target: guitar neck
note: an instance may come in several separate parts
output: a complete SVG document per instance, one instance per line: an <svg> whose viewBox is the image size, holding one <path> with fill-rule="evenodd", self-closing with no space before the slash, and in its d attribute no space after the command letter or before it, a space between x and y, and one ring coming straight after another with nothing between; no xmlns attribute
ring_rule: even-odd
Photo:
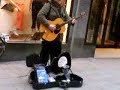
<svg viewBox="0 0 120 90"><path fill-rule="evenodd" d="M76 19L81 18L81 16L79 16L75 18L74 17L71 19L62 23L63 24L59 24L60 27L64 26L64 25L69 23L70 22L74 19L78 20Z"/></svg>
<svg viewBox="0 0 120 90"><path fill-rule="evenodd" d="M71 19L67 21L66 21L59 25L61 27L70 22L72 19Z"/></svg>

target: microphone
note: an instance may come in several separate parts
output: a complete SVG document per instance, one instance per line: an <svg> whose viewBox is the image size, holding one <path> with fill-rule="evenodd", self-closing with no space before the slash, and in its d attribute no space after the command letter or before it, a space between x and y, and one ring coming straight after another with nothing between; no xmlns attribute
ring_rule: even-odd
<svg viewBox="0 0 120 90"><path fill-rule="evenodd" d="M69 67L70 66L66 65L63 67L63 72L66 78L66 80L69 84L70 81L70 78Z"/></svg>
<svg viewBox="0 0 120 90"><path fill-rule="evenodd" d="M67 65L68 61L66 57L64 56L60 57L60 58L58 62L58 67L62 68L62 71L64 74L67 82L70 82L70 77L69 70L70 66Z"/></svg>

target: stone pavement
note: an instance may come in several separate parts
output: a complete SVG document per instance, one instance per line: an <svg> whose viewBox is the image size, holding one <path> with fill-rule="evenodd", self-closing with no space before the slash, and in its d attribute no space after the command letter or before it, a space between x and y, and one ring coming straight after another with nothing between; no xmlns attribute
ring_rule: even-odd
<svg viewBox="0 0 120 90"><path fill-rule="evenodd" d="M72 71L76 74L80 76L84 79L83 86L79 88L69 88L69 90L120 90L120 59L104 59L86 58L77 58L72 60ZM33 90L30 84L28 84L27 80L29 72L30 72L30 68L26 67L25 61L24 60L22 61L1 62L0 65L0 90ZM52 88L50 89L45 89L48 90L64 90L60 88Z"/></svg>

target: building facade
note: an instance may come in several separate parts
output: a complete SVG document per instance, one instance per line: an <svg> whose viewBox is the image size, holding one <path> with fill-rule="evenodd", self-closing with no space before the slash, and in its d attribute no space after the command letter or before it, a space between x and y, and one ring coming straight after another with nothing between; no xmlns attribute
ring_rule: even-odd
<svg viewBox="0 0 120 90"><path fill-rule="evenodd" d="M65 37L65 41L63 43L63 51L67 51L71 53L72 58L81 58L94 57L96 47L97 48L118 48L120 47L119 40L119 35L118 33L120 29L119 30L119 26L120 26L118 21L119 21L120 4L120 0L68 0L65 7L69 9L69 13L72 17L76 17L82 14L80 13L82 12L86 12L86 15L81 17L82 18L77 19L76 24L73 26L65 26L67 27L67 31L64 37ZM10 42L7 44L5 53L0 57L1 61L18 60L24 60L27 55L34 53L39 53L41 48L41 43L39 42L36 43L35 41L23 42L19 42ZM117 36L116 38L116 34L117 32Z"/></svg>

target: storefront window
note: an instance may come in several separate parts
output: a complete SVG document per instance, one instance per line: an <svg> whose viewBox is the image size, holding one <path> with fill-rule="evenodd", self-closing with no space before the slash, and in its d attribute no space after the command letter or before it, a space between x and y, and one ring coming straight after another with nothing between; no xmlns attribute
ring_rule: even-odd
<svg viewBox="0 0 120 90"><path fill-rule="evenodd" d="M22 9L20 10L22 11L17 11L11 12L1 9L0 10L0 28L3 28L0 31L0 33L3 33L9 35L9 39L8 43L12 43L21 42L25 43L28 42L33 42L33 40L31 40L32 32L31 28L32 22L32 14L30 10L29 12L29 4L30 0L11 0ZM70 14L70 12L72 0L67 0L63 3L67 3L65 5L68 14ZM64 33L63 40L63 42L66 42L67 29L68 25L67 24L65 25L66 29ZM5 2L1 2L0 6L1 5ZM4 0L2 1L7 1L5 0ZM40 41L39 39L38 41Z"/></svg>
<svg viewBox="0 0 120 90"><path fill-rule="evenodd" d="M119 32L120 28L119 30L120 23L119 25L120 17L119 19L120 13L119 15L120 11L120 0L93 0L91 7L91 9L88 25L88 30L86 36L86 44L94 44L98 46L96 47L120 47L120 38L119 40L120 36Z"/></svg>

